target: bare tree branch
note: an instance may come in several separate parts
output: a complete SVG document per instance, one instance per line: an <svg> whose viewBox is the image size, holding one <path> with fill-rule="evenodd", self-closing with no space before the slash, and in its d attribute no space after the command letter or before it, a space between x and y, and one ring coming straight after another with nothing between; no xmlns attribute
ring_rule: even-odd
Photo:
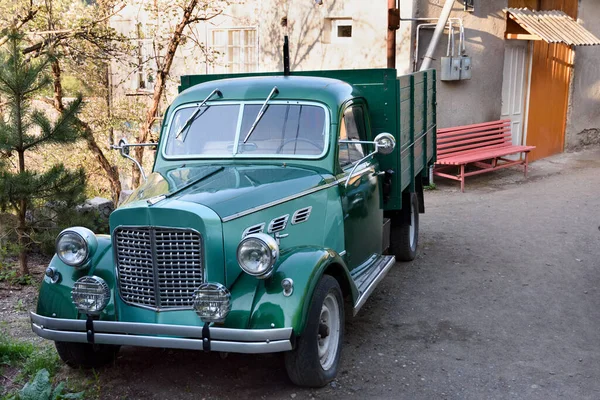
<svg viewBox="0 0 600 400"><path fill-rule="evenodd" d="M16 31L22 28L25 24L33 19L38 12L39 8L33 6L32 2L30 2L30 6L28 11L26 15L22 17L17 17L13 24L12 28ZM4 45L8 40L8 35L4 35L0 40L0 47Z"/></svg>

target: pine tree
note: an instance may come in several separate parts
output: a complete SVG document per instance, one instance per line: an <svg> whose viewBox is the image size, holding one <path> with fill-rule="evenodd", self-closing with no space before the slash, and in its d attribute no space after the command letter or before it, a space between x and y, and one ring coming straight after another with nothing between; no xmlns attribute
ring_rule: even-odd
<svg viewBox="0 0 600 400"><path fill-rule="evenodd" d="M6 163L0 171L0 208L13 210L17 214L18 222L16 229L18 238L20 271L22 275L28 274L27 253L30 242L31 227L28 223L27 212L49 201L71 203L82 196L85 186L85 175L83 170L70 171L60 164L54 166L46 171L35 171L26 165L26 154L44 144L70 144L83 136L74 121L82 105L82 100L80 95L67 106L55 121L51 121L42 111L32 109L32 100L51 84L51 80L46 73L47 68L51 61L49 57L25 58L22 53L21 38L17 32L11 32L5 49L0 49L0 96L5 100L4 109L4 118L0 118L0 151L4 159L16 160L16 165L11 169Z"/></svg>

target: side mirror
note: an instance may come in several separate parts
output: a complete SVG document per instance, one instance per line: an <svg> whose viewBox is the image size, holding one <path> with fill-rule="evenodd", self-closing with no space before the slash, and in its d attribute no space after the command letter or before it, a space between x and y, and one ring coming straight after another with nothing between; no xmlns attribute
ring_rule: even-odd
<svg viewBox="0 0 600 400"><path fill-rule="evenodd" d="M385 155L390 154L394 150L396 145L396 141L393 135L389 133L384 132L377 135L374 139L375 149L377 153Z"/></svg>
<svg viewBox="0 0 600 400"><path fill-rule="evenodd" d="M139 143L131 144L127 142L125 138L119 140L118 145L110 145L110 149L119 150L120 155L134 162L140 171L142 177L144 181L147 179L144 171L142 167L138 161L134 158L130 156L130 147L155 147L159 144L155 143Z"/></svg>

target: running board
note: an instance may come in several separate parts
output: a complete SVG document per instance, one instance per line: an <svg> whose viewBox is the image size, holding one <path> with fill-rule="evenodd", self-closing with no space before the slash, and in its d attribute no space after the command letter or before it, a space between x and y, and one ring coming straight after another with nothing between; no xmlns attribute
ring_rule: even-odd
<svg viewBox="0 0 600 400"><path fill-rule="evenodd" d="M390 269L395 263L395 256L380 256L365 272L355 279L355 282L359 292L359 296L353 310L353 314L355 316L375 289L378 284L387 274Z"/></svg>

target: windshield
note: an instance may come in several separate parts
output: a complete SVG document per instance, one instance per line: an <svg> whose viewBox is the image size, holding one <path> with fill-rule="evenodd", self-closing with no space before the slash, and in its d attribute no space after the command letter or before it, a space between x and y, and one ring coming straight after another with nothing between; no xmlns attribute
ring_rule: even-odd
<svg viewBox="0 0 600 400"><path fill-rule="evenodd" d="M325 109L317 105L277 103L269 105L246 143L243 140L257 117L262 104L216 104L201 107L195 117L177 138L177 134L197 108L192 106L176 110L173 116L165 149L165 156L226 157L298 157L313 158L321 156L326 148L327 134ZM240 122L240 107L242 110Z"/></svg>

